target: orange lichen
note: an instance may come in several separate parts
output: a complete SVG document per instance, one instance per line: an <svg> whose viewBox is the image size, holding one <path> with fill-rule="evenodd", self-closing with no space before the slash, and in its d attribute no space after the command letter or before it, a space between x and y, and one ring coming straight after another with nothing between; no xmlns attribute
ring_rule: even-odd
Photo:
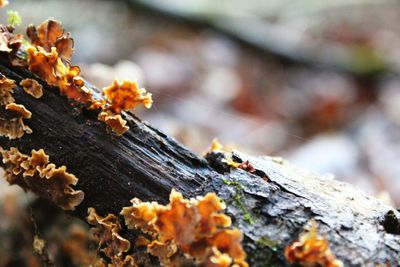
<svg viewBox="0 0 400 267"><path fill-rule="evenodd" d="M37 28L32 24L28 26L27 31L27 35L31 40L32 44L37 47L42 47L46 52L50 52L54 47L59 57L64 61L70 61L73 53L73 47L74 43L72 38L69 35L69 33L66 33L60 22L53 20L49 19L40 24Z"/></svg>
<svg viewBox="0 0 400 267"><path fill-rule="evenodd" d="M143 104L146 108L150 108L152 104L151 94L146 92L142 87L140 90L136 82L124 81L120 84L116 79L112 85L103 89L103 93L107 101L97 101L92 104L90 108L101 108L102 111L98 114L98 119L106 123L109 128L118 135L121 135L130 129L126 124L127 123L120 114L122 111L126 111L132 109L141 104Z"/></svg>
<svg viewBox="0 0 400 267"><path fill-rule="evenodd" d="M119 114L115 114L110 111L101 111L98 116L98 120L105 122L110 129L118 135L121 135L126 132L129 128L130 127L126 126L127 121L123 119L121 115Z"/></svg>
<svg viewBox="0 0 400 267"><path fill-rule="evenodd" d="M70 63L73 52L74 41L58 21L48 20L36 27L31 24L27 29L27 34L31 41L32 45L22 46L23 35L12 35L13 27L0 26L0 51L9 53L10 58L12 65L26 66L41 79L50 85L59 88L61 94L80 103L85 105L89 109L99 109L99 120L105 122L117 135L121 135L130 128L126 126L126 122L119 113L132 109L141 104L143 104L146 108L150 108L152 104L151 94L144 89L138 87L137 83L129 81L123 81L121 84L116 81L110 86L103 89L103 94L105 99L95 99L91 91L85 84L84 80L79 76L80 70L78 66L71 66ZM36 81L30 80L24 80L21 84L26 92L38 98L43 94L40 86ZM8 134L8 136L22 136L25 130L28 132L28 128L20 125L13 127L18 129L17 135L13 134ZM0 128L9 128L9 122L5 120L0 120ZM13 102L13 99L9 93L9 99L5 96L3 105ZM26 51L26 62L21 54L24 54L22 50ZM0 133L9 131L0 129ZM1 96L2 92L0 92L0 101L2 101Z"/></svg>
<svg viewBox="0 0 400 267"><path fill-rule="evenodd" d="M8 78L2 75L0 77L0 105L3 106L10 103L14 102L14 98L12 96L12 92L13 94L14 90L16 87L15 81Z"/></svg>
<svg viewBox="0 0 400 267"><path fill-rule="evenodd" d="M127 252L130 248L130 242L119 235L119 231L121 230L121 226L117 217L113 214L109 214L105 217L102 217L97 214L94 208L89 208L88 211L89 214L87 218L88 223L94 226L91 230L92 235L98 240L99 248L111 261L112 265L109 266L136 266L135 262L131 256L124 256L123 254Z"/></svg>
<svg viewBox="0 0 400 267"><path fill-rule="evenodd" d="M311 221L311 226L308 232L304 233L300 236L299 240L293 243L286 247L285 252L285 256L288 262L300 264L306 267L313 267L317 266L330 267L342 267L343 265L341 261L337 260L329 248L329 244L328 241L318 234L317 225L315 221Z"/></svg>
<svg viewBox="0 0 400 267"><path fill-rule="evenodd" d="M225 207L214 193L209 193L205 196L189 200L184 199L182 195L173 189L170 196L170 203L165 206L158 204L157 202L145 203L136 198L131 201L133 206L124 208L121 212L125 219L128 228L138 229L152 237L151 243L147 245L148 250L152 255L157 256L162 264L166 266L171 266L178 262L182 262L184 257L193 259L195 264L199 266L238 266L249 266L245 261L245 253L241 245L242 235L238 229L227 229L231 224L230 218L224 214L220 213Z"/></svg>
<svg viewBox="0 0 400 267"><path fill-rule="evenodd" d="M20 138L26 133L30 134L32 131L26 124L25 126L23 119L29 119L32 114L22 105L14 103L15 100L12 95L16 86L15 81L7 78L4 76L0 76L0 106L2 111L0 117L0 136L5 136L11 139Z"/></svg>
<svg viewBox="0 0 400 267"><path fill-rule="evenodd" d="M25 133L29 134L33 133L32 132L31 128L24 124L23 119L23 117L17 115L17 117L11 118L6 118L0 117L0 136L5 136L9 138L10 139L14 139L22 137Z"/></svg>
<svg viewBox="0 0 400 267"><path fill-rule="evenodd" d="M27 30L27 34L31 40L33 46L26 47L27 63L30 71L36 74L50 85L58 87L62 95L86 105L87 109L100 109L99 120L105 122L117 135L121 135L129 129L126 125L126 121L119 115L122 111L130 110L142 103L146 108L150 108L152 104L151 94L146 92L144 88L139 88L135 82L127 81L120 83L116 81L110 86L104 89L103 92L105 99L95 99L91 91L86 87L83 79L79 76L80 72L79 67L70 65L70 61L73 53L73 40L69 35L69 33L65 33L64 29L59 22L52 20L47 20L37 27L30 25Z"/></svg>
<svg viewBox="0 0 400 267"><path fill-rule="evenodd" d="M226 208L225 206L219 199L215 194L209 193L203 197L198 199L197 204L197 208L200 215L200 219L198 229L200 235L205 235L209 233L213 233L216 232L218 227L228 227L231 225L231 221L230 217L226 216L225 214L217 213Z"/></svg>
<svg viewBox="0 0 400 267"><path fill-rule="evenodd" d="M131 256L121 257L115 257L114 261L110 264L107 264L105 260L102 259L94 245L99 242L98 237L91 236L90 231L85 229L81 226L74 224L68 230L68 235L63 241L61 245L63 253L67 255L71 260L74 264L74 266L82 266L105 267L132 267L136 266L134 260Z"/></svg>
<svg viewBox="0 0 400 267"><path fill-rule="evenodd" d="M74 175L67 172L65 165L58 168L53 164L49 162L49 156L41 149L37 151L33 149L30 156L22 153L16 148L12 147L8 150L6 150L0 147L0 152L2 156L5 170L5 177L10 184L17 184L26 190L30 190L39 196L50 200L60 207L66 210L74 210L76 206L80 204L84 197L84 193L79 190L74 190L70 185L76 185L78 180Z"/></svg>
<svg viewBox="0 0 400 267"><path fill-rule="evenodd" d="M30 25L27 30L27 36L31 39L33 46L26 47L27 59L29 70L36 74L50 85L59 87L60 93L81 103L90 104L94 101L92 94L89 89L85 87L83 80L79 75L80 71L79 67L69 65L73 52L73 41L69 33L65 33L64 29L59 22L52 20L47 20L37 27Z"/></svg>
<svg viewBox="0 0 400 267"><path fill-rule="evenodd" d="M108 100L109 100L111 104L108 109L118 114L123 110L129 110L141 104L143 104L146 108L150 108L152 104L151 94L146 92L146 90L138 87L137 83L125 80L120 84L116 79L112 85L103 89L103 93Z"/></svg>
<svg viewBox="0 0 400 267"><path fill-rule="evenodd" d="M83 80L79 77L80 69L76 66L71 66L67 63L65 63L60 59L56 48L52 47L49 53L41 47L31 47L26 48L28 59L29 70L36 74L50 85L58 87L60 89L60 93L83 104L91 104L94 100L92 94L89 89L85 87Z"/></svg>
<svg viewBox="0 0 400 267"><path fill-rule="evenodd" d="M42 47L33 47L31 46L26 49L27 55L27 61L29 66L29 70L36 74L50 85L57 86L59 81L58 81L61 77L59 69L63 70L63 64L58 58L58 54L55 48L52 48L50 52L45 51Z"/></svg>
<svg viewBox="0 0 400 267"><path fill-rule="evenodd" d="M42 97L43 93L43 88L41 84L39 84L39 82L33 79L28 79L21 80L20 85L23 87L24 91L32 96L37 99Z"/></svg>
<svg viewBox="0 0 400 267"><path fill-rule="evenodd" d="M97 250L91 248L92 243L89 235L89 231L85 229L81 226L77 224L73 224L75 225L70 226L68 230L68 234L66 238L62 241L61 245L63 253L65 253L72 261L76 266L95 266L96 262L101 261L97 255Z"/></svg>
<svg viewBox="0 0 400 267"><path fill-rule="evenodd" d="M32 113L28 110L23 105L14 103L8 103L5 108L6 110L10 110L14 111L19 114L22 118L27 119L31 118Z"/></svg>
<svg viewBox="0 0 400 267"><path fill-rule="evenodd" d="M6 136L10 139L14 139L22 137L26 133L31 134L32 130L26 125L24 123L23 119L27 119L31 118L31 112L26 109L23 105L12 103L10 103L5 106L5 110L12 111L12 116L7 118L5 117L0 117L0 136Z"/></svg>

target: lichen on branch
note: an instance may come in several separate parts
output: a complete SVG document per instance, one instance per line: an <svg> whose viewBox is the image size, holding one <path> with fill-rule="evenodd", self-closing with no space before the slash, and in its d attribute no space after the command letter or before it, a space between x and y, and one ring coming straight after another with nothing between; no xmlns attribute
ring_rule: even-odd
<svg viewBox="0 0 400 267"><path fill-rule="evenodd" d="M28 79L23 79L20 83L20 84L25 92L30 95L37 99L41 98L43 94L43 89L42 85L37 82L36 80L27 78Z"/></svg>
<svg viewBox="0 0 400 267"><path fill-rule="evenodd" d="M50 52L54 47L61 60L68 62L70 62L74 50L73 49L74 42L69 33L66 33L64 29L60 23L54 20L50 19L42 23L37 27L32 24L28 26L27 31L27 36L30 38L32 45L42 47L46 52Z"/></svg>
<svg viewBox="0 0 400 267"><path fill-rule="evenodd" d="M98 119L106 124L116 135L121 135L126 132L129 128L126 121L122 117L121 112L130 110L140 105L150 108L152 104L152 96L145 89L139 88L136 82L128 81L119 82L115 80L112 85L103 89L103 94L100 95L93 92L80 75L81 69L77 66L71 65L71 61L74 50L74 42L69 33L65 31L60 22L51 19L50 18L37 26L29 25L27 29L27 35L31 42L24 41L24 36L19 34L14 36L12 26L8 26L0 25L0 51L8 53L11 64L15 66L26 67L40 78L51 86L57 87L61 94L81 104L87 109L99 111ZM26 92L32 95L36 98L40 98L42 94L38 83L33 80L26 80L21 84Z"/></svg>
<svg viewBox="0 0 400 267"><path fill-rule="evenodd" d="M28 69L48 83L48 84L59 88L61 94L67 97L85 105L89 109L99 110L99 114L98 119L106 123L108 127L118 135L121 135L129 129L120 113L135 108L142 103L146 108L150 108L152 104L151 94L147 92L144 88L139 88L136 82L126 81L120 83L116 81L110 86L103 89L104 98L95 97L93 93L86 85L83 79L79 75L81 69L77 66L72 66L70 63L73 52L73 40L58 21L48 20L36 27L31 24L27 30L27 34L31 41L32 45L26 48Z"/></svg>
<svg viewBox="0 0 400 267"><path fill-rule="evenodd" d="M144 234L150 238L149 243L147 245L148 252L159 258L160 262L165 266L179 266L190 258L196 266L222 267L223 266L248 266L245 260L246 255L241 245L242 237L242 233L237 229L230 229L231 221L229 217L221 212L225 207L215 193L209 193L203 197L188 200L183 198L183 195L172 189L170 196L170 203L167 205L161 205L156 202L143 202L136 198L132 199L132 206L124 208L121 212L125 219L125 222L128 228L140 230Z"/></svg>
<svg viewBox="0 0 400 267"><path fill-rule="evenodd" d="M32 115L30 111L26 109L23 105L14 103L15 99L12 95L16 87L15 81L7 78L0 74L0 136L5 136L10 139L14 139L22 137L26 133L31 134L32 130L24 123L23 119L30 119Z"/></svg>
<svg viewBox="0 0 400 267"><path fill-rule="evenodd" d="M306 267L314 267L318 266L331 267L342 267L343 265L341 261L337 259L329 248L329 242L325 238L318 234L318 230L317 225L315 221L311 221L309 230L301 235L299 239L288 246L286 248L284 252L286 259L291 263L296 263Z"/></svg>
<svg viewBox="0 0 400 267"><path fill-rule="evenodd" d="M105 218L97 214L94 208L89 208L88 213L87 222L95 227L91 228L91 233L97 241L99 245L99 249L111 260L111 264L108 266L121 267L133 267L137 265L132 257L123 255L130 249L130 242L119 234L121 230L121 226L117 217L112 214L108 214Z"/></svg>
<svg viewBox="0 0 400 267"><path fill-rule="evenodd" d="M83 201L84 193L80 190L76 190L70 187L77 184L78 180L73 174L68 173L65 166L58 167L49 161L49 156L45 153L43 149L37 150L32 150L31 155L27 155L20 152L17 148L13 147L7 150L0 147L0 151L2 158L3 166L5 170L5 179L11 184L17 184L26 190L29 190L41 197L49 200L63 209L68 210L72 210Z"/></svg>
<svg viewBox="0 0 400 267"><path fill-rule="evenodd" d="M125 80L120 83L116 80L115 80L112 85L103 89L103 93L110 103L108 109L118 114L123 110L129 110L141 104L143 104L146 108L150 108L152 104L152 99L151 94L147 92L144 88L139 88L136 82Z"/></svg>

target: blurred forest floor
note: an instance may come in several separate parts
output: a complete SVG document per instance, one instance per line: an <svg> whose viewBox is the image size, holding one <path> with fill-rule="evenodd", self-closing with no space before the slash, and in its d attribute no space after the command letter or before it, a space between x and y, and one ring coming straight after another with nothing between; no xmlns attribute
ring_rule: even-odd
<svg viewBox="0 0 400 267"><path fill-rule="evenodd" d="M400 164L400 21L400 3L396 1L337 1L333 4L324 4L320 1L275 1L204 1L163 1L161 9L176 11L178 19L137 7L134 1L99 1L91 0L69 1L12 1L1 14L4 23L6 10L12 9L20 12L23 22L18 31L23 31L29 23L37 24L50 17L60 20L75 39L75 52L73 62L81 67L84 77L98 87L109 85L114 78L139 80L139 84L153 93L154 105L151 110L136 110L139 116L182 142L195 151L201 153L207 150L213 138L217 137L222 143L250 153L282 156L298 167L349 182L395 206L400 207ZM9 205L20 205L15 196L21 192L13 187L8 187L4 184L0 188L4 200L3 215L10 211ZM2 220L0 227L0 236L9 231L9 222ZM6 238L0 238L0 247L10 246ZM29 196L22 198L24 203L31 201ZM247 37L249 42L236 40ZM266 46L266 50L260 49L260 43ZM233 33L240 38L230 38ZM190 19L182 19L182 14Z"/></svg>

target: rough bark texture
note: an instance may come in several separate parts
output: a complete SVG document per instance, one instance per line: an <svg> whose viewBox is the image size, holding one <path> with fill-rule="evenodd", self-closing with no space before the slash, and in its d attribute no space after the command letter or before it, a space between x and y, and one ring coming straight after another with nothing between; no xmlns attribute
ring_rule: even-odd
<svg viewBox="0 0 400 267"><path fill-rule="evenodd" d="M122 207L130 205L130 199L137 197L143 200L155 200L166 204L171 189L175 188L187 197L191 197L213 191L226 201L228 213L233 219L234 225L239 227L245 234L244 246L247 252L250 266L288 266L283 257L283 248L297 238L306 223L313 218L319 223L321 232L330 240L331 248L338 258L343 261L345 266L375 266L379 264L388 264L388 266L399 266L400 238L399 213L393 209L366 195L347 184L300 171L283 162L267 157L252 157L238 152L233 156L238 160L248 160L257 170L253 175L240 169L229 170L221 162L222 155L217 153L210 154L206 159L195 154L163 133L132 115L126 114L130 130L120 137L107 132L105 125L97 120L97 112L84 110L60 95L57 89L44 85L43 98L35 99L18 87L14 95L16 102L22 104L32 112L32 118L25 122L34 132L13 141L1 136L0 144L3 148L18 147L23 153L29 153L33 149L43 148L57 166L65 165L70 172L80 179L76 188L84 191L85 199L72 214L81 218L87 217L87 207L94 207L100 214L119 213ZM19 83L22 79L34 77L27 70L10 66L6 58L0 55L0 72ZM392 209L392 215L385 216ZM263 176L269 177L266 181Z"/></svg>

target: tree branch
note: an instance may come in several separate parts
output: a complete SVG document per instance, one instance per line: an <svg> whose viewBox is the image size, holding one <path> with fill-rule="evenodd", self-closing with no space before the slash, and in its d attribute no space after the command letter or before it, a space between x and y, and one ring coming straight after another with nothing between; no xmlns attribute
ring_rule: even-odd
<svg viewBox="0 0 400 267"><path fill-rule="evenodd" d="M106 131L105 124L97 120L98 111L81 109L79 105L60 95L58 90L43 83L43 96L38 100L27 94L18 86L13 95L17 103L23 104L33 115L26 123L34 132L16 140L0 137L0 145L5 149L16 147L24 153L43 148L57 166L65 165L68 171L79 179L76 188L86 193L83 201L71 215L86 219L88 207L94 207L99 214L119 214L122 208L130 205L130 200L134 197L147 201L167 202L170 191L174 188L186 197L192 197L215 191L227 204L227 211L233 220L233 224L242 230L245 236L244 245L250 266L289 266L283 255L284 248L296 239L306 223L313 218L320 224L320 230L330 242L331 250L347 266L374 266L378 264L399 265L400 237L398 231L398 212L344 183L299 171L291 166L268 157L255 158L238 152L233 154L233 159L238 162L248 160L255 170L250 173L240 169L229 169L221 160L224 155L220 153L211 153L205 158L196 155L177 141L130 114L125 114L130 130L120 137ZM18 83L24 78L36 78L26 69L11 66L6 55L0 54L0 72ZM391 215L384 216L391 210Z"/></svg>

